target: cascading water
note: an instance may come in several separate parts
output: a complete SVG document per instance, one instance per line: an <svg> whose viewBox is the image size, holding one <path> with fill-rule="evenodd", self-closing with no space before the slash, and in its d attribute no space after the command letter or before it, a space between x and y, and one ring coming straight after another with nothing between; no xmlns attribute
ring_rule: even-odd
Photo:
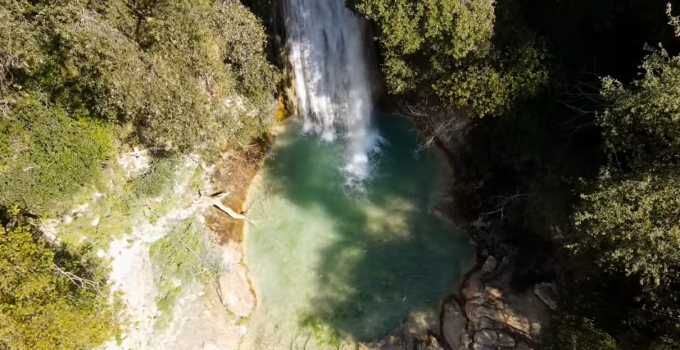
<svg viewBox="0 0 680 350"><path fill-rule="evenodd" d="M345 139L347 143L346 164L344 168L348 174L349 182L362 182L370 176L369 155L376 150L379 137L371 131L371 116L373 112L372 97L367 62L370 57L371 49L367 42L365 21L355 16L346 8L343 0L287 0L285 8L287 39L290 51L289 56L294 75L294 85L300 111L304 120L304 131L313 131L321 135L324 140L332 141L339 137Z"/></svg>
<svg viewBox="0 0 680 350"><path fill-rule="evenodd" d="M302 123L290 120L278 135L260 173L251 185L246 206L255 225L247 225L245 235L246 254L244 258L257 299L257 307L240 329L244 337L239 350L356 350L360 342L376 341L405 322L404 329L436 327L438 300L447 293L455 290L471 256L466 236L457 235L454 228L433 215L446 191L450 170L442 154L431 148L414 157L413 153L422 141L411 122L402 117L373 114L369 67L374 67L365 23L344 7L344 0L285 0L287 39ZM344 180L361 192L360 196L345 196L345 186L336 186ZM382 139L383 134L387 141L380 147L381 161L371 159ZM322 136L304 134L311 131ZM373 177L380 181L366 181Z"/></svg>

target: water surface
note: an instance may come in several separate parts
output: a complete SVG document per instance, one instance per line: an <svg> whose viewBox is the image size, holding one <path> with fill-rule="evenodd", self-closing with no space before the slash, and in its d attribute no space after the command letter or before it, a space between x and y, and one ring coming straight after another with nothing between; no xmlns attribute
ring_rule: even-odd
<svg viewBox="0 0 680 350"><path fill-rule="evenodd" d="M278 136L261 176L254 183L249 198L250 216L257 224L248 228L246 234L246 259L258 300L257 308L248 321L248 333L242 349L297 349L334 348L352 341L368 341L380 338L396 328L414 312L434 310L442 297L456 289L465 265L470 261L472 251L466 238L446 223L430 214L431 209L445 193L450 170L441 156L434 151L415 153L419 140L410 123L401 117L382 117L377 119L378 129L388 143L381 146L382 152L372 160L374 178L360 191L345 187L342 155L346 145L321 141L317 136L301 134L297 122L288 122L286 131Z"/></svg>

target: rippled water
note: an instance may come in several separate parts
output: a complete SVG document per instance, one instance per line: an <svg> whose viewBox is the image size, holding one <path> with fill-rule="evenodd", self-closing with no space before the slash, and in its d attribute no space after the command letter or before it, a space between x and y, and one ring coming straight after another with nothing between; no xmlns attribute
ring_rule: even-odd
<svg viewBox="0 0 680 350"><path fill-rule="evenodd" d="M248 333L242 349L318 349L343 347L355 341L367 341L383 337L414 313L433 311L442 297L454 291L473 252L466 238L452 227L430 214L430 209L446 192L446 182L450 171L441 156L434 151L414 153L419 139L409 122L399 117L380 117L376 122L387 143L374 163L376 178L367 184L364 192L356 192L343 185L341 143L329 143L301 133L298 123L289 122L286 131L278 137L261 175L254 184L249 197L250 215L257 225L248 227L246 234L246 259L258 300L257 308L248 321Z"/></svg>

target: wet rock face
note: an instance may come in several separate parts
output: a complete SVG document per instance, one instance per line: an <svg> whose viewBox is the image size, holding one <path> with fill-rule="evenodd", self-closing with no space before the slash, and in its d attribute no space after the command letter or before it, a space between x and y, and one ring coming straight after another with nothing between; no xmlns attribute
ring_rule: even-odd
<svg viewBox="0 0 680 350"><path fill-rule="evenodd" d="M492 347L497 345L498 341L498 334L496 330L490 329L484 329L477 331L474 335L474 342L480 345Z"/></svg>
<svg viewBox="0 0 680 350"><path fill-rule="evenodd" d="M460 302L445 303L442 313L442 335L452 350L473 350L500 349L529 350L538 343L538 339L549 320L550 315L545 303L531 290L520 292L510 292L509 283L512 273L511 268L505 268L511 264L497 264L495 259L490 257L478 270L470 275L464 286Z"/></svg>

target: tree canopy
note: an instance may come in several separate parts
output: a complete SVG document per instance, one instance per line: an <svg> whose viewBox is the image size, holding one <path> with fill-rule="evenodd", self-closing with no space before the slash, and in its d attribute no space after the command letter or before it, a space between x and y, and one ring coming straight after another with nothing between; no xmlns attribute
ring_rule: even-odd
<svg viewBox="0 0 680 350"><path fill-rule="evenodd" d="M605 139L610 152L621 155L621 159L628 160L627 166L641 168L672 163L678 165L680 154L680 56L671 57L664 49L655 49L644 61L641 66L641 77L627 86L612 77L603 77L601 95L606 108L598 118L598 123L603 129Z"/></svg>
<svg viewBox="0 0 680 350"><path fill-rule="evenodd" d="M266 36L259 19L238 1L185 0L179 1L109 1L105 2L0 0L0 149L0 206L22 203L38 213L45 213L74 195L83 186L92 182L104 162L110 158L115 144L142 144L161 153L212 152L228 145L245 145L254 137L262 135L273 120L274 96L279 77L277 69L267 61L265 52Z"/></svg>
<svg viewBox="0 0 680 350"><path fill-rule="evenodd" d="M597 182L596 188L591 192L583 195L583 201L575 217L576 226L587 234L585 241L577 245L577 248L597 250L598 261L610 268L618 269L627 274L639 276L644 283L654 286L676 282L680 278L678 274L680 266L680 180L677 168L670 168L660 172L646 173L635 173L619 176L606 172Z"/></svg>
<svg viewBox="0 0 680 350"><path fill-rule="evenodd" d="M106 272L87 247L73 249L63 246L53 246L38 238L40 234L22 218L18 209L14 208L10 214L10 221L0 229L0 348L11 350L89 350L104 343L115 335L119 324L115 303L111 305Z"/></svg>
<svg viewBox="0 0 680 350"><path fill-rule="evenodd" d="M525 26L517 14L515 5L506 1L507 6L500 8L492 0L455 0L433 1L400 0L396 1L374 0L354 0L349 2L359 12L378 24L383 59L383 70L389 92L399 94L415 90L422 94L428 91L450 108L464 109L476 116L497 115L509 110L514 101L534 95L547 81L547 72L542 63L547 54L535 34Z"/></svg>
<svg viewBox="0 0 680 350"><path fill-rule="evenodd" d="M680 193L678 168L680 161L680 56L671 57L664 49L657 49L644 59L639 78L626 85L611 77L603 78L600 93L604 109L597 117L597 122L602 128L604 141L609 155L609 163L604 168L603 174L594 182L590 191L582 195L583 201L575 216L575 223L585 234L585 241L580 243L597 251L599 261L610 267L641 278L643 283L653 286L666 285L677 281L680 264Z"/></svg>

